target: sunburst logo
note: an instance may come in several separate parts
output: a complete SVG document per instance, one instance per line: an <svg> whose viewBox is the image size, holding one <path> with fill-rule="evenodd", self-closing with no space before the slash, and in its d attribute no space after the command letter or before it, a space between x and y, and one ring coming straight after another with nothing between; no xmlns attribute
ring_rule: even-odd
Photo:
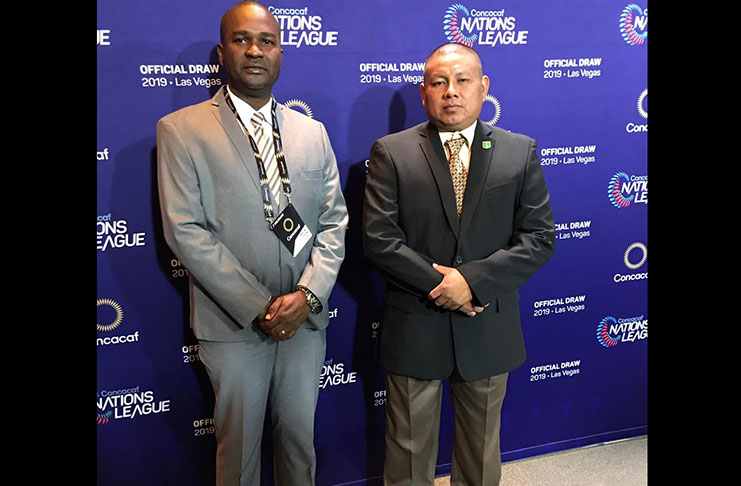
<svg viewBox="0 0 741 486"><path fill-rule="evenodd" d="M626 250L624 254L624 262L627 267L634 270L639 268L646 262L647 258L647 248L644 244L639 242L635 242L629 246ZM635 250L639 250L641 255L639 259L635 262L631 261L631 251L635 258Z"/></svg>
<svg viewBox="0 0 741 486"><path fill-rule="evenodd" d="M443 29L447 39L452 42L460 43L469 47L473 47L473 44L477 39L479 35L475 33L469 36L464 35L461 30L461 21L464 16L466 17L470 16L468 8L461 4L453 4L445 12L443 20Z"/></svg>
<svg viewBox="0 0 741 486"><path fill-rule="evenodd" d="M644 10L636 4L630 4L623 9L621 14L619 23L621 36L630 45L641 45L647 40L647 9Z"/></svg>
<svg viewBox="0 0 741 486"><path fill-rule="evenodd" d="M485 97L485 102L490 102L494 107L495 112L493 117L489 120L484 122L491 125L495 125L499 121L501 114L501 105L498 99L491 95L487 94L486 99Z"/></svg>
<svg viewBox="0 0 741 486"><path fill-rule="evenodd" d="M313 112L308 104L301 100L296 99L292 99L285 102L283 105L291 109L295 109L295 111L299 111L304 113L308 117L313 119Z"/></svg>
<svg viewBox="0 0 741 486"><path fill-rule="evenodd" d="M638 111L639 115L645 119L647 119L647 89L644 89L638 97L637 106Z"/></svg>
<svg viewBox="0 0 741 486"><path fill-rule="evenodd" d="M97 331L111 331L119 326L123 319L123 313L121 305L113 300L108 298L102 299L97 299L97 306L100 310L101 306L105 307L109 307L113 309L115 313L115 317L110 323L106 324L97 323ZM100 311L98 317L100 321Z"/></svg>
<svg viewBox="0 0 741 486"><path fill-rule="evenodd" d="M613 347L617 345L620 340L620 335L610 336L609 331L609 327L617 324L617 320L611 316L607 316L601 320L597 328L596 336L601 345L605 347Z"/></svg>

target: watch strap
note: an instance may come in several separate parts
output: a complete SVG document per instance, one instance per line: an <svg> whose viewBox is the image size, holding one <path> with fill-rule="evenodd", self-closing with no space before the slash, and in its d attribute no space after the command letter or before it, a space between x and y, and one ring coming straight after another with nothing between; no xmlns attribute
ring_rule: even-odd
<svg viewBox="0 0 741 486"><path fill-rule="evenodd" d="M295 289L300 290L306 295L306 301L309 306L311 312L315 314L320 313L323 307L320 301L311 290L306 287L302 285L297 285Z"/></svg>

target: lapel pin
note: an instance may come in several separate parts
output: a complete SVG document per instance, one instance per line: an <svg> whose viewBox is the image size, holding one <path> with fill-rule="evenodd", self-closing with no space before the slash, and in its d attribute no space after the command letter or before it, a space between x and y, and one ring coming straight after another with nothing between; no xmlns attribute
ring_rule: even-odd
<svg viewBox="0 0 741 486"><path fill-rule="evenodd" d="M483 141L482 142L482 148L485 149L490 149L491 147L491 141L485 140Z"/></svg>

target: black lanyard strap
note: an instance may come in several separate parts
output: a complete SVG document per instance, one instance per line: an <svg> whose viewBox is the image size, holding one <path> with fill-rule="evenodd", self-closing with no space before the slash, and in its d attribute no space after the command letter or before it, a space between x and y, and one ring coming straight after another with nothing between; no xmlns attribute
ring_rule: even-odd
<svg viewBox="0 0 741 486"><path fill-rule="evenodd" d="M256 162L260 181L264 211L266 220L271 223L275 217L272 203L270 195L270 190L264 162L255 141L239 115L233 102L225 84L224 89L224 96L226 102L243 128L252 148ZM290 205L291 185L281 139L276 113L277 103L273 97L271 106L272 124L272 131L276 160L278 167L283 193L286 197Z"/></svg>

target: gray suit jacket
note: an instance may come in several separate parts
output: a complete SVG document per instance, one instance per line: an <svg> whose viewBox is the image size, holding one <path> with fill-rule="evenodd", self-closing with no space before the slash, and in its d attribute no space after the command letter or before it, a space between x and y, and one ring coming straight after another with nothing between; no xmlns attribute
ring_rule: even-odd
<svg viewBox="0 0 741 486"><path fill-rule="evenodd" d="M364 252L388 279L384 301L386 305L380 345L382 363L390 372L422 379L446 379L456 366L464 380L472 381L510 371L524 362L526 355L520 324L518 288L551 258L555 244L555 226L549 196L533 139L479 122L471 148L471 160L461 218L457 216L454 191L445 153L434 124L425 123L379 139L372 147L366 183L363 217ZM433 269L432 262L458 269L467 281L478 305L490 304L485 311L472 318L436 306L426 295L442 280L442 275Z"/></svg>
<svg viewBox="0 0 741 486"><path fill-rule="evenodd" d="M252 149L235 116L226 103L221 88L211 100L180 109L162 118L157 125L158 184L165 239L175 255L190 272L191 328L198 339L221 341L238 341L258 338L261 332L253 321L271 297L291 292L299 283L313 291L323 304L323 312L310 315L304 327L323 329L329 322L327 301L344 257L344 239L348 218L335 157L324 125L282 105L276 111L292 188L291 202L314 236L294 259L269 228L264 216L258 173ZM286 206L285 197L281 197L281 210Z"/></svg>

